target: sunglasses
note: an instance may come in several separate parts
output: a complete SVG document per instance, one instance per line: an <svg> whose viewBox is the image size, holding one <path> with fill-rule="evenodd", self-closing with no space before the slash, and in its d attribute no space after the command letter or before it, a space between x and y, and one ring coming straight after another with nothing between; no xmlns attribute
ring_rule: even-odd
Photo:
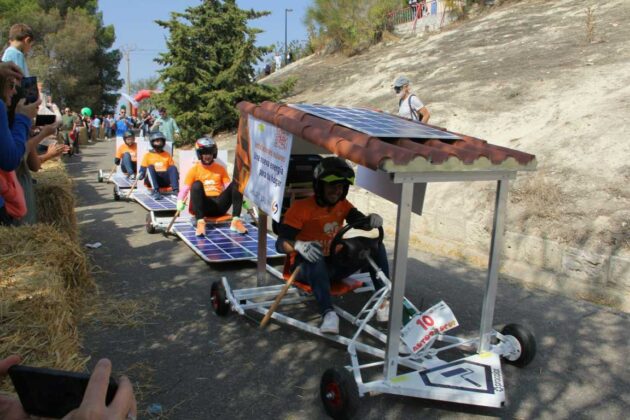
<svg viewBox="0 0 630 420"><path fill-rule="evenodd" d="M403 86L398 86L394 87L395 94L396 93L400 93L403 88Z"/></svg>

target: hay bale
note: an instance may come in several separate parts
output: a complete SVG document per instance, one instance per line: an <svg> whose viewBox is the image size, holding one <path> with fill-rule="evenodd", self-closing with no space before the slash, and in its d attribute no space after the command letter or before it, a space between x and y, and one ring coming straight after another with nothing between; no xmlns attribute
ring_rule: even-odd
<svg viewBox="0 0 630 420"><path fill-rule="evenodd" d="M37 182L35 186L38 219L39 223L43 223L55 226L59 230L68 234L73 241L77 241L78 235L77 218L74 210L75 204L75 198L73 192L73 183L71 179L68 175L63 164L58 160L46 162L41 170L33 175Z"/></svg>
<svg viewBox="0 0 630 420"><path fill-rule="evenodd" d="M25 364L78 371L84 370L88 359L80 354L80 342L76 325L76 312L83 297L87 291L94 289L94 284L89 274L87 258L82 249L74 242L68 241L68 237L52 226L36 225L16 227L0 227L0 355L22 354ZM1 388L11 390L5 383Z"/></svg>

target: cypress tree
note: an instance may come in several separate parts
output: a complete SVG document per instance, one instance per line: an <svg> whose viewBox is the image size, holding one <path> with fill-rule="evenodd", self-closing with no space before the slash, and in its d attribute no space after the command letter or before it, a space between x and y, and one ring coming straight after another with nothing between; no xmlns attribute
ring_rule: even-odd
<svg viewBox="0 0 630 420"><path fill-rule="evenodd" d="M159 72L164 91L157 99L168 108L170 114L176 118L183 133L184 142L191 142L201 135L235 127L239 117L235 105L242 100L257 102L277 99L281 90L254 82L254 64L271 49L255 46L256 36L261 30L248 27L248 21L270 14L265 11L243 10L238 7L235 0L205 0L198 6L187 8L183 13L173 12L169 21L155 21L171 33L167 41L167 51L155 60L164 66Z"/></svg>

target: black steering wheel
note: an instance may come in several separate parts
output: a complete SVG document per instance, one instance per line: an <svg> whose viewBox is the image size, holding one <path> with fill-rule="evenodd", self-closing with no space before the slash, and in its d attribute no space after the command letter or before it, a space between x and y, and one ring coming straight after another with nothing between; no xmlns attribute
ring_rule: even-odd
<svg viewBox="0 0 630 420"><path fill-rule="evenodd" d="M330 261L334 264L347 264L352 261L353 262L366 260L369 255L375 255L378 250L378 246L382 243L384 236L384 232L382 226L378 228L379 235L375 238L371 238L363 236L357 236L350 238L342 238L350 229L359 228L362 230L366 230L364 227L368 217L366 217L347 224L338 231L331 242L329 254ZM368 227L367 231L373 230Z"/></svg>

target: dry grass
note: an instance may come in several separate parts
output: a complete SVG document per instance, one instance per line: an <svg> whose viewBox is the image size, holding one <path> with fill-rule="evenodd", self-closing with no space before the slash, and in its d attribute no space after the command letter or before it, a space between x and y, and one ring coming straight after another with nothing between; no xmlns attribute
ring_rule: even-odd
<svg viewBox="0 0 630 420"><path fill-rule="evenodd" d="M93 294L85 301L81 311L81 320L84 322L119 328L136 328L147 324L149 320L153 320L160 315L157 310L158 299L146 300L126 299L122 297L107 297L99 293Z"/></svg>
<svg viewBox="0 0 630 420"><path fill-rule="evenodd" d="M593 43L595 40L595 19L594 12L595 8L593 6L589 6L589 7L585 9L586 18L585 22L586 38L587 43Z"/></svg>
<svg viewBox="0 0 630 420"><path fill-rule="evenodd" d="M569 196L561 189L560 184L555 178L550 176L544 171L540 170L533 175L520 177L515 183L510 193L510 201L514 204L520 204L524 209L524 218L539 217L537 218L555 219L562 215L562 208L567 206L571 200Z"/></svg>
<svg viewBox="0 0 630 420"><path fill-rule="evenodd" d="M25 364L77 371L83 371L89 358L80 355L80 342L76 325L76 312L80 302L86 291L93 289L94 285L89 275L87 259L81 248L52 226L37 225L18 227L0 227L0 355L21 354Z"/></svg>
<svg viewBox="0 0 630 420"><path fill-rule="evenodd" d="M74 242L78 237L77 219L74 211L75 203L75 199L73 193L73 184L66 171L63 165L60 161L48 161L39 173L34 174L34 178L38 181L35 187L39 222L52 225L56 227L62 232L66 232Z"/></svg>

